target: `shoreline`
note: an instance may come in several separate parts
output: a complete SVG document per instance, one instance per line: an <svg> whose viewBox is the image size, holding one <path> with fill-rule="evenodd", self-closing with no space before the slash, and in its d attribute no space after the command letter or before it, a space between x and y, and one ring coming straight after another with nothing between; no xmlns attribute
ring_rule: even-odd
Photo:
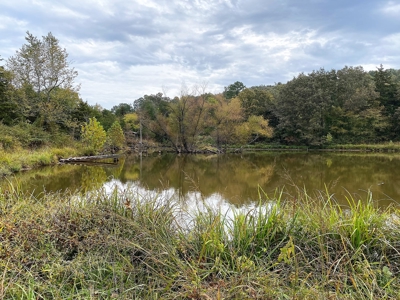
<svg viewBox="0 0 400 300"><path fill-rule="evenodd" d="M66 148L47 148L36 150L22 150L18 152L10 152L2 151L0 159L0 178L11 175L18 172L31 170L38 167L55 165L60 163L77 162L85 151L74 148ZM341 153L345 152L370 153L396 153L400 152L400 146L386 145L381 145L349 145L337 146L330 148L317 148L295 147L282 146L267 148L269 147L256 147L254 146L241 148L240 151L233 151L239 149L233 147L225 149L227 151L208 151L207 149L203 151L195 151L187 153L179 153L182 154L223 154L228 153L255 152L259 152L263 151L268 152L336 152ZM163 153L161 152L178 153L171 148L161 147L148 148L144 153ZM131 149L115 155L117 156L132 153L141 153ZM92 160L91 155L87 159Z"/></svg>

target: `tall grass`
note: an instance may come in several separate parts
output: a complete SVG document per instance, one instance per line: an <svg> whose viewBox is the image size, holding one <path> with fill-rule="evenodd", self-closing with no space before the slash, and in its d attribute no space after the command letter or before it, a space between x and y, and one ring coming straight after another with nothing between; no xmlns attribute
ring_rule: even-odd
<svg viewBox="0 0 400 300"><path fill-rule="evenodd" d="M0 176L5 175L9 175L16 172L20 171L24 169L28 169L37 167L41 166L50 165L58 163L59 158L64 158L77 155L81 153L81 150L74 148L67 147L61 148L53 148L49 147L35 150L26 150L20 149L12 151L5 151L0 149Z"/></svg>
<svg viewBox="0 0 400 300"><path fill-rule="evenodd" d="M60 131L49 133L39 126L25 122L20 122L12 126L6 126L0 122L0 176L7 175L27 169L45 165L49 165L57 163L59 158L80 155L83 151L79 144L74 138L67 134Z"/></svg>
<svg viewBox="0 0 400 300"><path fill-rule="evenodd" d="M94 192L44 194L40 199L24 194L19 186L11 184L0 192L0 298L11 299L312 299L397 299L400 292L400 210L395 207L380 210L373 205L372 194L364 201L348 196L348 207L338 206L333 196L327 191L311 196L299 188L295 203L281 191L270 197L260 191L260 202L252 207L234 208L228 213L213 207L207 207L194 213L186 212L174 199L157 196L141 195L134 189L120 190L116 187L111 193L100 189Z"/></svg>

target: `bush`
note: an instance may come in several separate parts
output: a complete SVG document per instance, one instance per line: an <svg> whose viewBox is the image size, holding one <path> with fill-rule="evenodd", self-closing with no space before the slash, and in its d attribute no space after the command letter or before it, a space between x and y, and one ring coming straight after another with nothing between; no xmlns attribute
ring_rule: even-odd
<svg viewBox="0 0 400 300"><path fill-rule="evenodd" d="M99 152L103 147L106 141L106 133L103 128L101 124L97 121L95 117L89 119L89 123L86 123L83 127L82 125L81 135L82 141L88 150L96 152L95 153L95 154Z"/></svg>
<svg viewBox="0 0 400 300"><path fill-rule="evenodd" d="M19 147L28 148L36 148L51 144L52 139L51 135L43 130L43 129L29 123L21 122L16 125L12 126L7 126L0 123L0 132L4 133L1 138L0 143L8 145L6 147L11 150Z"/></svg>
<svg viewBox="0 0 400 300"><path fill-rule="evenodd" d="M9 150L11 150L18 147L20 144L18 141L11 136L9 135L3 135L5 136L0 136L0 149Z"/></svg>

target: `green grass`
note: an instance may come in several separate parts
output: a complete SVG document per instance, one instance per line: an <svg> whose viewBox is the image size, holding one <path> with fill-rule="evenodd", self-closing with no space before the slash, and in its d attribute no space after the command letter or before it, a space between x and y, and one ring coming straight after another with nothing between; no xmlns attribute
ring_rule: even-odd
<svg viewBox="0 0 400 300"><path fill-rule="evenodd" d="M269 196L260 191L260 203L254 207L235 209L226 213L210 206L191 214L184 210L176 201L159 196L139 195L135 189L115 190L108 195L102 190L72 194L45 194L40 198L23 194L17 183L0 190L0 298L9 299L397 299L400 292L400 210L396 206L381 210L375 207L371 196L363 201L348 196L348 206L338 206L328 191L311 196L299 188L296 202L286 200L284 192Z"/></svg>
<svg viewBox="0 0 400 300"><path fill-rule="evenodd" d="M39 149L35 150L17 149L13 151L5 151L0 149L0 175L9 175L16 172L20 171L24 169L28 169L35 168L40 166L51 165L58 163L59 158L66 158L72 156L76 156L82 154L81 150L74 148L67 147L59 148L46 147Z"/></svg>
<svg viewBox="0 0 400 300"><path fill-rule="evenodd" d="M26 169L34 168L39 166L50 165L57 163L59 158L81 155L84 151L81 144L68 134L58 131L52 134L46 131L42 128L27 122L21 122L12 126L6 126L0 122L0 176L7 175Z"/></svg>

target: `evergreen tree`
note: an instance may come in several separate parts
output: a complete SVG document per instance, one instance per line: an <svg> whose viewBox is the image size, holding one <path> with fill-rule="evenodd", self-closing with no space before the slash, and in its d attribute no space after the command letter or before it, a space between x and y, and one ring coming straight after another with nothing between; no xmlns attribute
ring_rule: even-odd
<svg viewBox="0 0 400 300"><path fill-rule="evenodd" d="M384 116L388 119L389 125L384 133L387 138L391 140L396 140L400 138L398 130L399 128L398 124L399 120L398 116L400 107L400 96L398 92L399 84L395 80L395 76L392 76L392 73L390 69L384 69L382 64L376 71L372 73L375 83L375 89L379 94L378 100L383 107L383 112Z"/></svg>
<svg viewBox="0 0 400 300"><path fill-rule="evenodd" d="M232 84L225 88L223 95L224 95L226 99L231 99L239 95L240 92L246 88L246 87L242 82L236 81L236 82Z"/></svg>

